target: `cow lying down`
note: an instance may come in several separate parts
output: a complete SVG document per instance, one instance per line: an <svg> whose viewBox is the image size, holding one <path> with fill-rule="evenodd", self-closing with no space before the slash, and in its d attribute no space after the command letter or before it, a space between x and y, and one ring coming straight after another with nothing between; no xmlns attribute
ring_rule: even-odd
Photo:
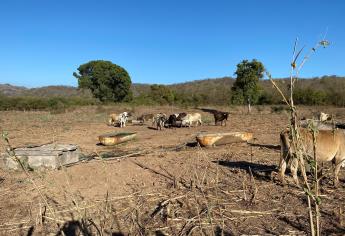
<svg viewBox="0 0 345 236"><path fill-rule="evenodd" d="M335 187L339 182L338 175L341 167L345 162L345 135L344 130L340 130L319 130L316 137L316 152L317 162L319 163L332 161L335 165L334 172L334 183ZM298 185L298 179L297 175L298 165L298 161L295 157L295 148L290 145L290 133L288 129L281 132L280 136L281 150L281 156L279 166L279 173L282 180L284 182L285 173L287 166L290 160L290 167L293 178L296 184ZM313 158L314 154L313 143L313 135L309 130L304 128L299 128L302 145L303 145L305 154L311 158Z"/></svg>

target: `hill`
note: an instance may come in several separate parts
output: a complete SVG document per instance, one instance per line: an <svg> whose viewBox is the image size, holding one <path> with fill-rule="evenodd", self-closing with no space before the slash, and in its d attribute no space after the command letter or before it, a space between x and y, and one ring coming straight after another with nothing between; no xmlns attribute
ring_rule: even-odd
<svg viewBox="0 0 345 236"><path fill-rule="evenodd" d="M0 84L0 94L7 96L11 96L16 97L20 96L41 97L63 97L84 96L91 96L91 94L86 91L83 91L71 86L48 86L36 88L31 88L31 89L24 87L20 86L16 86L8 84Z"/></svg>
<svg viewBox="0 0 345 236"><path fill-rule="evenodd" d="M17 96L22 94L28 89L24 87L11 85L9 84L0 84L0 94L7 96Z"/></svg>
<svg viewBox="0 0 345 236"><path fill-rule="evenodd" d="M219 78L199 80L182 83L167 85L168 88L175 94L177 103L185 103L197 105L200 104L208 104L221 105L230 104L231 88L235 80L230 77ZM299 79L296 85L295 94L296 104L316 105L329 104L340 106L345 106L345 77L333 76L324 76L306 79ZM0 84L0 94L12 97L65 97L92 97L89 91L81 90L75 87L67 86L50 86L28 89L28 88L6 84ZM262 92L260 100L260 104L277 104L281 103L281 99L279 95L272 86L271 82L267 80L261 80L260 85ZM150 84L138 84L134 83L132 86L132 91L135 98L149 96L151 91ZM283 78L279 79L275 79L285 94L287 93L289 84L289 78ZM186 100L181 100L181 98L189 98Z"/></svg>

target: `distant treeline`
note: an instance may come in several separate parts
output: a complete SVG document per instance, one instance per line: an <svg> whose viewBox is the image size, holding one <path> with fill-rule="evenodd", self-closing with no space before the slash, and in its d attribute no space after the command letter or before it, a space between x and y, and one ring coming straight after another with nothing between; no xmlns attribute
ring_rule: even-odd
<svg viewBox="0 0 345 236"><path fill-rule="evenodd" d="M36 110L59 111L64 111L69 108L73 107L89 105L94 105L101 103L97 100L92 98L82 97L47 97L49 98L41 97L32 97L26 96L14 97L4 96L0 95L0 110L16 110L25 111Z"/></svg>
<svg viewBox="0 0 345 236"><path fill-rule="evenodd" d="M196 106L201 105L231 105L231 100L232 92L231 88L236 79L228 77L223 78L202 80L166 86L161 86L133 85L133 93L135 95L133 102L141 104L163 104L186 105ZM326 105L345 106L345 77L329 76L306 79L298 79L295 89L295 103L303 105ZM274 89L270 81L263 79L260 83L260 92L258 105L272 104L284 104L279 93ZM289 78L275 80L285 94L289 94Z"/></svg>
<svg viewBox="0 0 345 236"><path fill-rule="evenodd" d="M229 77L202 80L165 86L161 85L132 84L133 99L129 102L133 105L164 105L168 104L185 106L218 105L231 105L231 100L232 92L231 88L235 80ZM0 110L63 110L71 107L89 105L102 104L96 99L91 97L89 93L82 92L74 88L67 88L62 87L54 87L54 91L50 93L50 89L44 88L44 97L36 90L37 94L24 95L8 96L0 95ZM324 76L315 78L298 80L295 90L295 103L305 105L331 105L345 107L345 77L331 76ZM276 105L283 104L281 97L273 87L270 81L262 80L260 83L260 96L258 102L259 105ZM289 88L289 79L276 79L276 82L281 88L284 93L288 94Z"/></svg>

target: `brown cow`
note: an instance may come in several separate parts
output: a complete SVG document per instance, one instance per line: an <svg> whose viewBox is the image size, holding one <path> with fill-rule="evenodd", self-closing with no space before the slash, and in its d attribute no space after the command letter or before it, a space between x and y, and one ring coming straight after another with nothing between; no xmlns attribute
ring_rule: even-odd
<svg viewBox="0 0 345 236"><path fill-rule="evenodd" d="M136 119L142 122L140 123L145 123L147 121L153 121L155 117L155 115L153 114L144 114L140 116Z"/></svg>
<svg viewBox="0 0 345 236"><path fill-rule="evenodd" d="M338 176L340 168L344 164L345 158L345 134L343 130L319 130L316 137L316 156L318 162L328 162L332 161L335 165L334 174L334 185L336 186L339 181ZM279 166L280 176L283 182L284 181L286 166L291 158L291 170L294 181L298 185L297 171L298 169L298 160L295 156L295 152L294 147L290 145L290 133L288 129L281 132L280 136L281 148L281 156ZM300 136L305 155L310 156L308 157L313 158L314 153L313 144L313 136L311 132L303 128L299 128Z"/></svg>

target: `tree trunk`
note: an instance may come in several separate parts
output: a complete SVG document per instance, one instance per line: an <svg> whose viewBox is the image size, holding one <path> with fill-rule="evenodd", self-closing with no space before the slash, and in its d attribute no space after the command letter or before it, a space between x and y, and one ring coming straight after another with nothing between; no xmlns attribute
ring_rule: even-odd
<svg viewBox="0 0 345 236"><path fill-rule="evenodd" d="M249 97L247 100L248 108L248 113L251 113L251 105Z"/></svg>

